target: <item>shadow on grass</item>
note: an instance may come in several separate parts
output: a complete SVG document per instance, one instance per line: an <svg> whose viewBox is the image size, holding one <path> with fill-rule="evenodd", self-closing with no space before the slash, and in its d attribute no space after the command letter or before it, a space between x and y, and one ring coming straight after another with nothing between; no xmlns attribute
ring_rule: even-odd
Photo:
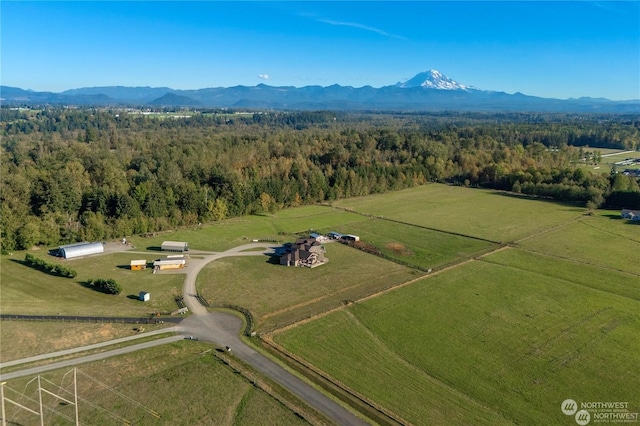
<svg viewBox="0 0 640 426"><path fill-rule="evenodd" d="M91 284L87 281L81 281L77 283L86 288L97 292L100 293L108 295L113 295L113 294L105 290L103 290Z"/></svg>
<svg viewBox="0 0 640 426"><path fill-rule="evenodd" d="M150 246L146 247L146 250L152 251L156 251L160 252L162 251L161 246Z"/></svg>
<svg viewBox="0 0 640 426"><path fill-rule="evenodd" d="M127 295L127 297L128 299L140 301L140 299L139 295L129 294L131 295Z"/></svg>
<svg viewBox="0 0 640 426"><path fill-rule="evenodd" d="M530 195L521 193L517 193L506 191L494 190L491 194L511 198L531 200L546 202L561 205L568 207L572 207L578 211L581 211L585 209L584 202L560 200L549 197Z"/></svg>
<svg viewBox="0 0 640 426"><path fill-rule="evenodd" d="M623 220L623 218L618 214L605 214L601 216L607 218L614 220Z"/></svg>

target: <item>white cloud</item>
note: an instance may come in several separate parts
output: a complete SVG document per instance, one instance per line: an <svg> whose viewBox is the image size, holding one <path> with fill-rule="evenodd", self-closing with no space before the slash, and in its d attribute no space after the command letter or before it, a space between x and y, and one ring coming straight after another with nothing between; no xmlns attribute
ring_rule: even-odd
<svg viewBox="0 0 640 426"><path fill-rule="evenodd" d="M377 28L368 26L361 24L352 22L348 22L336 21L328 19L318 19L319 22L325 23L330 25L339 26L345 26L359 29L376 33L384 36L406 40L406 38L400 35L392 34Z"/></svg>
<svg viewBox="0 0 640 426"><path fill-rule="evenodd" d="M267 74L260 74L257 76L261 79L265 80L269 80L270 78L271 77Z"/></svg>

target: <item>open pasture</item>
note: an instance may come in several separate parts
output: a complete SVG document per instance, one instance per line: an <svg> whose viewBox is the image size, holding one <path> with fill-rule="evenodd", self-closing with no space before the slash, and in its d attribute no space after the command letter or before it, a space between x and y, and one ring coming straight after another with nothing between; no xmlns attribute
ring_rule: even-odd
<svg viewBox="0 0 640 426"><path fill-rule="evenodd" d="M567 398L583 401L629 401L637 408L640 380L635 372L640 364L640 338L637 331L640 326L640 303L635 299L637 283L626 274L609 276L609 290L594 288L592 270L583 271L584 265L557 259L561 269L550 267L541 274L537 269L546 259L515 249L509 249L487 256L485 261L474 261L350 307L275 335L276 341L334 377L412 422L423 424L437 423L442 411L458 424L494 424L497 418L521 424L564 424L567 420L560 410L560 403ZM464 396L452 400L452 393Z"/></svg>
<svg viewBox="0 0 640 426"><path fill-rule="evenodd" d="M525 240L520 243L524 248L541 253L574 260L594 265L628 272L636 274L636 281L640 272L640 227L631 221L620 218L620 211L600 211L594 216L584 217L579 221Z"/></svg>
<svg viewBox="0 0 640 426"><path fill-rule="evenodd" d="M163 241L168 240L187 241L191 250L216 251L224 251L240 245L249 243L254 239L267 239L282 242L290 241L290 237L283 236L282 234L302 232L307 232L312 229L331 229L337 226L367 220L366 218L356 214L334 209L328 206L304 206L279 211L272 215L259 215L239 217L187 229L178 230L171 233L162 233L150 238L135 237L135 242L140 248L155 247L159 248Z"/></svg>
<svg viewBox="0 0 640 426"><path fill-rule="evenodd" d="M239 305L248 309L254 314L258 326L262 328L285 323L340 305L344 302L402 283L419 276L419 272L411 269L338 243L330 243L326 246L326 256L330 261L326 264L312 269L306 268L288 267L268 262L265 257L243 257L222 259L211 263L202 270L197 279L197 288L210 303L225 303Z"/></svg>
<svg viewBox="0 0 640 426"><path fill-rule="evenodd" d="M145 316L153 312L172 310L176 308L173 297L181 293L184 276L180 274L173 275L165 274L153 275L151 269L139 271L130 271L129 266L130 260L144 258L145 255L123 252L69 260L58 259L43 253L37 254L49 262L61 263L76 270L79 276L72 279L52 276L28 267L22 263L23 255L2 256L2 295L0 307L3 313L24 314L62 315ZM97 278L112 278L124 288L120 295L108 295L92 289L84 284L87 280ZM151 292L151 301L143 303L136 299L140 291ZM148 260L154 259L149 255Z"/></svg>
<svg viewBox="0 0 640 426"><path fill-rule="evenodd" d="M445 231L458 233L499 242L512 242L524 237L567 222L577 218L585 212L585 208L543 200L532 200L509 193L437 184L430 184L396 192L336 201L335 206L354 210L360 213L369 214Z"/></svg>
<svg viewBox="0 0 640 426"><path fill-rule="evenodd" d="M226 366L210 353L211 345L187 341L183 341L87 364L78 367L79 416L81 424L98 426L124 423L111 414L135 424L159 424L244 425L267 424L279 424L302 425L307 423L272 397ZM8 380L4 395L37 411L37 384L25 385L31 378ZM63 377L71 369L64 369L43 374L43 388L73 398L73 379L71 374ZM40 424L37 416L16 408L12 405L7 405L7 417L11 424ZM70 417L74 418L73 405L64 405L44 393L43 403ZM45 409L45 424L64 425L73 423ZM31 403L14 391L23 392L32 399ZM154 410L160 417L156 418L148 410ZM90 404L96 404L100 409Z"/></svg>
<svg viewBox="0 0 640 426"><path fill-rule="evenodd" d="M425 269L438 268L462 261L474 255L499 247L495 244L485 241L428 229L417 226L394 222L381 219L375 219L355 223L351 223L348 227L337 227L338 231L358 234L361 240L373 245L381 251L384 256L412 267Z"/></svg>

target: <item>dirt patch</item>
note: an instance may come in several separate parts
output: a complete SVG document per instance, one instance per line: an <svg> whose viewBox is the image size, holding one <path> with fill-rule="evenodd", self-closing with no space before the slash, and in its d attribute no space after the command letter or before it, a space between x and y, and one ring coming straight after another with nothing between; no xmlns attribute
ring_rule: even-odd
<svg viewBox="0 0 640 426"><path fill-rule="evenodd" d="M405 245L395 242L391 242L393 243L387 243L385 247L391 251L396 255L401 256L410 256L414 253L411 250L407 249Z"/></svg>

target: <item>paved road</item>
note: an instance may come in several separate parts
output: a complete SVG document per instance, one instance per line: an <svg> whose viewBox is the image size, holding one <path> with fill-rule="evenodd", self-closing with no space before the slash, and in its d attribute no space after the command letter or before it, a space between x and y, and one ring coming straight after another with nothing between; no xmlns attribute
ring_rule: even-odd
<svg viewBox="0 0 640 426"><path fill-rule="evenodd" d="M92 362L108 358L114 356L125 354L144 349L165 344L184 339L183 336L178 335L134 345L128 346L113 350L54 363L13 372L0 375L0 382L16 378L27 376L40 374L44 372L56 369L69 367L85 363Z"/></svg>

